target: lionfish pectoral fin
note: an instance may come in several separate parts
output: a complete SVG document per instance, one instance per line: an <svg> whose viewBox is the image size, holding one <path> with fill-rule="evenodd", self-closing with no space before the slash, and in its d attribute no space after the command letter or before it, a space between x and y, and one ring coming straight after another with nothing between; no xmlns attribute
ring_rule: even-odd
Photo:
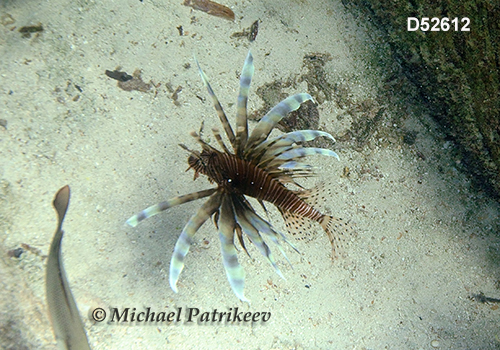
<svg viewBox="0 0 500 350"><path fill-rule="evenodd" d="M262 142L254 148L254 155L258 157L260 152L268 152L269 149L273 149L278 147L289 146L293 145L295 143L301 143L314 140L318 137L325 137L330 139L335 143L335 139L329 133L317 130L298 130L291 132L287 133Z"/></svg>
<svg viewBox="0 0 500 350"><path fill-rule="evenodd" d="M235 294L240 300L246 302L250 302L244 295L244 284L245 274L244 270L238 261L237 256L237 252L231 239L228 239L224 233L223 229L221 228L219 235L223 260L223 264L225 269L227 278L232 289ZM234 232L230 234L234 236Z"/></svg>
<svg viewBox="0 0 500 350"><path fill-rule="evenodd" d="M179 276L184 266L184 259L188 252L189 251L193 236L203 224L207 220L219 209L221 202L221 193L217 192L205 202L195 215L192 216L185 226L175 245L173 254L171 258L169 280L172 291L177 292L177 288L176 284Z"/></svg>
<svg viewBox="0 0 500 350"><path fill-rule="evenodd" d="M285 134L280 137L273 139L273 141L269 140L263 142L257 147L254 153L259 157L259 162L265 162L273 159L277 155L279 155L298 146L302 147L303 142L311 141L319 137L325 137L335 142L335 139L328 133L317 130L299 130ZM263 153L259 156L259 152Z"/></svg>
<svg viewBox="0 0 500 350"><path fill-rule="evenodd" d="M238 240L240 244L240 245L245 252L250 259L251 257L251 256L247 249L244 241L243 234L241 227L237 224L236 223L235 231L237 235Z"/></svg>
<svg viewBox="0 0 500 350"><path fill-rule="evenodd" d="M331 156L339 160L337 153L328 149L318 148L309 148L298 147L294 148L288 148L284 149L282 153L278 153L268 158L263 159L257 166L262 167L269 171L274 171L281 168L280 167L285 164L288 164L293 167L295 165L289 162L296 161L301 158L317 154L327 156ZM305 169L303 170L307 172L311 170ZM289 171L293 171L293 169ZM302 170L298 170L299 172Z"/></svg>
<svg viewBox="0 0 500 350"><path fill-rule="evenodd" d="M343 248L344 242L348 241L348 237L353 235L354 231L353 227L347 222L341 219L328 215L323 215L319 223L325 231L329 239L332 246L332 259L335 259L341 256L345 255Z"/></svg>
<svg viewBox="0 0 500 350"><path fill-rule="evenodd" d="M219 229L219 224L220 212L218 209L212 216L212 218L214 225L215 226L218 231Z"/></svg>
<svg viewBox="0 0 500 350"><path fill-rule="evenodd" d="M269 211L267 209L263 200L259 199L257 199L259 203L264 211L266 215L267 219L268 220L270 221Z"/></svg>
<svg viewBox="0 0 500 350"><path fill-rule="evenodd" d="M234 234L237 227L233 209L230 200L227 196L223 196L219 220L219 237L221 244L221 251L223 260L223 264L225 269L227 278L232 289L236 296L242 301L249 302L249 301L244 295L244 285L245 273L243 268L238 261L237 252L234 243Z"/></svg>
<svg viewBox="0 0 500 350"><path fill-rule="evenodd" d="M245 211L246 218L250 222L252 226L260 232L264 233L266 237L269 237L278 247L281 253L285 258L292 268L293 267L284 250L280 241L281 238L284 241L289 245L298 253L300 253L296 247L290 242L284 234L277 230L267 221L261 218L258 214L253 211ZM266 211L264 203L261 203L265 209Z"/></svg>
<svg viewBox="0 0 500 350"><path fill-rule="evenodd" d="M176 197L172 198L168 200L149 207L138 214L131 217L126 221L127 224L133 227L137 226L139 222L158 214L163 211L175 206L176 206L192 201L212 195L218 188L213 188Z"/></svg>
<svg viewBox="0 0 500 350"><path fill-rule="evenodd" d="M299 171L297 170L309 172L308 171L312 172L314 169L314 167L310 165L303 163L295 161L287 161L279 166L278 169L282 171Z"/></svg>
<svg viewBox="0 0 500 350"><path fill-rule="evenodd" d="M276 263L273 255L270 249L260 234L259 230L248 220L247 215L252 213L256 215L252 208L250 206L246 205L245 200L240 198L234 201L233 203L235 211L236 220L245 234L258 249L261 253L268 261L272 266L277 274L284 279L285 279L283 275L279 269Z"/></svg>

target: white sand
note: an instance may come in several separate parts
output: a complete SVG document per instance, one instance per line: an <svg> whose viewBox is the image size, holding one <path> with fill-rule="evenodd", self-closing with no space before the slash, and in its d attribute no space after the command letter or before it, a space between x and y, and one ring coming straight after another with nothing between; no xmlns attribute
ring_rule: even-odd
<svg viewBox="0 0 500 350"><path fill-rule="evenodd" d="M468 298L481 291L491 297L500 298L498 264L500 260L499 205L475 188L464 170L454 144L446 139L420 105L399 103L380 92L394 66L378 32L363 17L356 19L337 1L237 1L225 1L236 13L235 23L182 6L182 1L78 1L56 0L48 2L11 1L1 4L0 51L0 117L8 122L7 128L0 127L0 245L1 249L0 348L55 349L45 305L44 262L57 221L51 202L58 188L69 183L73 194L65 223L64 264L93 349L384 349L480 349L499 348L499 311L494 304L482 304ZM319 179L330 183L334 194L325 205L329 213L355 221L358 235L347 248L348 258L332 263L328 238L318 229L312 242L296 242L300 255L287 248L293 270L271 245L286 280L281 280L253 247L250 251L254 259L239 255L246 272L246 294L252 304L241 303L232 293L223 270L216 231L211 223L202 227L189 254L175 294L168 285L168 268L173 247L183 225L202 203L197 201L171 210L131 228L124 225L126 219L143 208L168 198L210 187L205 178L192 182L192 172L185 173L187 153L178 147L178 142L197 148L188 132L204 121L206 132L219 123L191 58L195 53L231 119L234 115L239 73L250 46L256 69L248 104L251 111L263 105L254 91L263 84L304 74L303 55L311 53L329 53L333 58L325 67L330 84L340 83L349 89L354 106L377 97L386 110L377 131L361 149L352 142L338 142L336 148L341 160L315 158L310 161L319 167ZM158 312L193 307L207 312L235 309L273 314L267 323L176 323L92 324L86 314L89 307L151 309ZM320 105L321 129L340 137L352 126L347 109L329 100ZM162 85L148 93L123 91L103 72L119 66L130 74L139 67L144 81ZM231 34L249 26L257 19L262 20L256 42L228 38ZM26 251L19 259L7 257L7 251L24 243L40 250L41 255ZM45 31L26 39L17 31L21 26L42 23ZM177 107L164 86L182 86ZM404 131L419 132L414 145L401 141ZM307 91L305 81L289 93ZM273 223L282 228L281 217L272 215ZM407 89L404 80L392 90ZM344 167L350 168L350 177L342 177Z"/></svg>

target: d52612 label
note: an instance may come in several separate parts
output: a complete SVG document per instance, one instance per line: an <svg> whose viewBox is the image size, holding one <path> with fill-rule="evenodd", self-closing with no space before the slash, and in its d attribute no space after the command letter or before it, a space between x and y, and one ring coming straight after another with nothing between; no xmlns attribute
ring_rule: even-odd
<svg viewBox="0 0 500 350"><path fill-rule="evenodd" d="M431 31L470 31L470 20L467 16L460 19L456 17L452 19L445 17L441 18L435 17L431 18L425 17L419 19L415 17L407 17L407 31L415 31L420 30L424 32Z"/></svg>

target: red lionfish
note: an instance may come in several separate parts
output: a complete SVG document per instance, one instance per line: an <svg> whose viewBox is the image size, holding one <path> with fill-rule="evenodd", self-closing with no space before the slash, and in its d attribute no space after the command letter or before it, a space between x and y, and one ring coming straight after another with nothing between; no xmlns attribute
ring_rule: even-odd
<svg viewBox="0 0 500 350"><path fill-rule="evenodd" d="M319 223L326 232L332 244L334 257L335 249L339 247L339 236L348 231L349 227L340 220L328 215L324 215L307 202L308 190L293 191L284 186L290 183L302 188L294 179L312 175L312 167L300 161L304 157L317 154L338 158L337 154L330 150L321 148L303 147L302 143L320 137L326 137L335 141L329 133L316 130L302 130L290 132L274 138L268 138L274 127L289 113L298 109L303 102L313 99L308 93L300 93L286 98L269 111L257 124L251 133L248 132L247 113L247 104L249 88L254 71L253 58L249 51L241 73L239 95L237 100L236 129L235 133L208 81L207 77L197 62L199 73L213 101L216 110L233 151L226 146L217 128L213 128L213 133L222 151L213 147L202 139L194 130L191 134L201 146L202 151L194 151L181 144L181 147L190 152L188 160L189 168L195 170L194 180L201 174L206 175L211 183L215 183L217 187L176 197L148 208L127 220L128 225L134 227L141 221L172 207L206 197L210 197L185 225L176 243L171 260L169 282L173 291L177 292L177 282L184 265L184 260L190 248L194 234L212 216L219 235L223 263L229 283L237 297L243 301L248 301L244 295L244 271L238 260L235 240L236 236L243 250L248 254L244 240L245 236L265 256L279 275L284 278L276 264L272 253L263 236L274 242L284 256L288 260L279 240L282 240L297 250L284 235L256 213L246 197L255 197L265 210L264 201L270 202L278 208L287 223L287 227L299 224L306 218Z"/></svg>

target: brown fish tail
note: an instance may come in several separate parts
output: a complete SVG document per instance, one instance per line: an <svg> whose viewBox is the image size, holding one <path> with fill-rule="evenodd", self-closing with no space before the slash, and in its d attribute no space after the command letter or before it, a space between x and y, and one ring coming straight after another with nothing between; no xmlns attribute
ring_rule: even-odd
<svg viewBox="0 0 500 350"><path fill-rule="evenodd" d="M348 236L352 234L353 230L349 223L346 222L339 218L333 216L327 215L323 215L319 221L320 224L325 231L329 239L332 246L332 257L335 259L344 254L343 249L343 245L346 240Z"/></svg>

